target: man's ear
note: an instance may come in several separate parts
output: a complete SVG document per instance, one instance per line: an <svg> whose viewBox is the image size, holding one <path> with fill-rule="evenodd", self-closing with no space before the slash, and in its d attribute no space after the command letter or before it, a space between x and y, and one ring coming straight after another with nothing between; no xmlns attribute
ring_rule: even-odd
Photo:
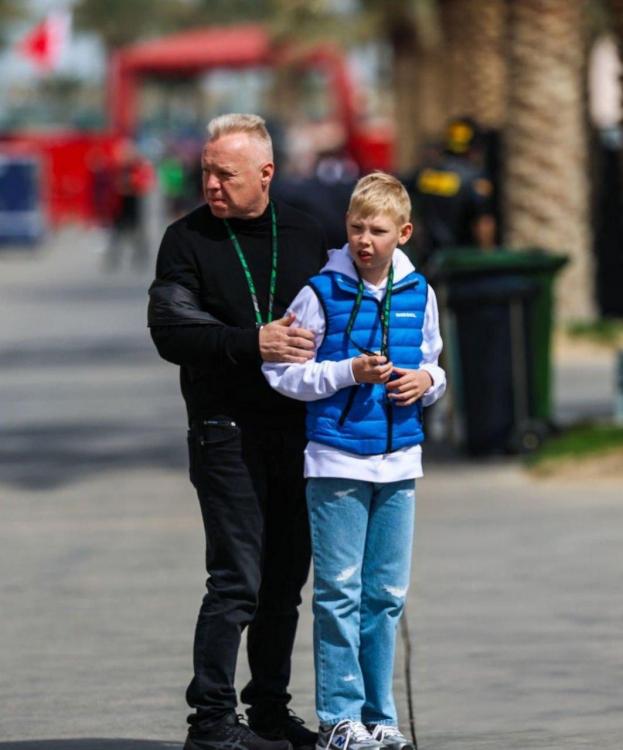
<svg viewBox="0 0 623 750"><path fill-rule="evenodd" d="M275 165L271 162L266 162L261 168L261 183L263 187L267 187L270 183L274 175L275 169Z"/></svg>

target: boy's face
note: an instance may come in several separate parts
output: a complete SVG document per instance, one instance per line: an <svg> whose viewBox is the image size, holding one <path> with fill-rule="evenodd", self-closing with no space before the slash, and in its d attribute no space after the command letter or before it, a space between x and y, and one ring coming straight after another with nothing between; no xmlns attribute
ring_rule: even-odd
<svg viewBox="0 0 623 750"><path fill-rule="evenodd" d="M346 219L349 248L350 254L362 277L373 283L377 283L382 280L388 271L395 248L408 240L412 232L412 223L406 223L399 226L389 214L378 214L371 217L364 218L356 214L347 213Z"/></svg>

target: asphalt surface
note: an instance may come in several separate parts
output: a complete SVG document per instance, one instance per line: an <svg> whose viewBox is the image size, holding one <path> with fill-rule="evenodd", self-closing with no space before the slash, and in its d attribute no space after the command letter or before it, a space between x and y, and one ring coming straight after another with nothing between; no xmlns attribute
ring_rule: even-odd
<svg viewBox="0 0 623 750"><path fill-rule="evenodd" d="M204 584L202 531L198 507L187 477L184 414L175 368L157 359L145 327L145 294L150 272L101 273L103 236L71 229L50 239L40 250L0 250L0 750L179 750L184 739L184 690L190 675L192 631ZM623 493L615 481L540 481L527 476L515 460L501 459L473 463L434 449L425 461L426 477L418 483L415 561L407 614L413 649L413 686L420 749L620 748L623 737L623 600L620 581L623 562ZM556 415L562 421L609 413L613 389L610 361L590 358L556 363ZM314 721L310 599L307 588L295 654L292 706L310 723ZM402 642L397 659L396 693L404 729L408 728ZM246 679L245 657L241 653L238 683Z"/></svg>

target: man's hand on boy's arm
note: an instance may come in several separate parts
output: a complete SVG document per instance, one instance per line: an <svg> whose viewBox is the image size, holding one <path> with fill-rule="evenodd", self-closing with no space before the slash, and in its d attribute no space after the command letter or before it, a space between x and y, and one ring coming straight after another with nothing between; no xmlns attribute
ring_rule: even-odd
<svg viewBox="0 0 623 750"><path fill-rule="evenodd" d="M433 378L427 371L422 369L414 370L395 367L393 370L399 377L387 383L388 395L398 406L407 406L411 405L421 398L433 384Z"/></svg>
<svg viewBox="0 0 623 750"><path fill-rule="evenodd" d="M295 319L295 314L287 313L283 318L262 326L259 332L259 340L260 354L264 362L303 363L313 358L314 354L314 335L310 330L291 326Z"/></svg>
<svg viewBox="0 0 623 750"><path fill-rule="evenodd" d="M357 383L364 383L373 384L386 383L389 379L394 368L391 362L387 362L387 358L380 355L370 355L362 354L352 359L352 369L353 375Z"/></svg>

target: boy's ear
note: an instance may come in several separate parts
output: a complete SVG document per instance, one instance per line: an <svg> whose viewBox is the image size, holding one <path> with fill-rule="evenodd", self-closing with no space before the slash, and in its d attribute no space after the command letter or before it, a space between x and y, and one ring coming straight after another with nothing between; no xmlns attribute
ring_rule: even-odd
<svg viewBox="0 0 623 750"><path fill-rule="evenodd" d="M413 230L413 225L410 221L401 226L399 234L399 239L398 244L401 245L405 244L410 238L412 234Z"/></svg>

